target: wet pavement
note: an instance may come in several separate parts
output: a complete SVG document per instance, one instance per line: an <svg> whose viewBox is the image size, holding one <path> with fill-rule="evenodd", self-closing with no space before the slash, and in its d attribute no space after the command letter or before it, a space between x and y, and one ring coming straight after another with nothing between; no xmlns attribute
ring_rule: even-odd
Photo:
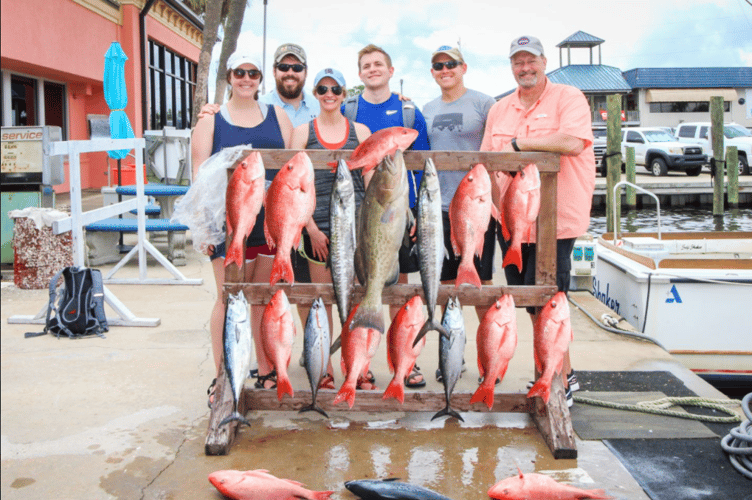
<svg viewBox="0 0 752 500"><path fill-rule="evenodd" d="M7 324L9 315L34 315L47 303L47 290L21 290L6 282L2 283L2 327L0 335L0 362L2 386L0 495L4 499L141 499L216 499L223 498L207 480L208 473L221 469L268 469L272 474L300 481L317 490L335 490L334 499L355 499L343 486L344 480L396 477L458 499L483 499L492 484L515 473L518 466L525 472L545 472L557 479L583 488L604 488L617 499L648 499L624 467L601 442L577 439L578 459L555 461L529 416L522 414L463 413L465 423L444 419L430 420L433 413L374 413L333 411L328 420L317 414L269 411L248 413L252 426L241 429L228 456L205 456L204 445L209 418L205 391L214 374L207 324L215 291L209 259L188 248L186 266L179 269L188 278L203 278L203 285L110 285L111 292L138 317L160 317L159 327L113 327L104 339L58 340L51 336L24 339L23 332L40 330L41 326ZM571 348L573 364L579 370L669 370L699 396L722 396L653 344L605 332L572 306L575 339ZM524 309L518 309L519 344L507 374L496 392L523 392L533 373L532 328ZM477 386L475 334L478 322L473 308L465 307L467 369L455 391L473 392ZM418 361L428 381L427 391L443 391L433 375L438 365L438 339L431 337ZM303 368L296 364L303 346L299 320L291 370L293 388L309 388ZM386 365L386 348L383 339L372 365L382 392L391 378ZM607 310L587 292L575 292L572 297L598 317ZM148 277L169 276L151 258ZM117 276L138 276L137 263L128 263ZM335 383L338 388L344 378L336 369ZM167 242L156 238L155 245L164 250ZM503 284L503 273L496 272L497 284ZM336 368L339 364L339 353L332 359Z"/></svg>

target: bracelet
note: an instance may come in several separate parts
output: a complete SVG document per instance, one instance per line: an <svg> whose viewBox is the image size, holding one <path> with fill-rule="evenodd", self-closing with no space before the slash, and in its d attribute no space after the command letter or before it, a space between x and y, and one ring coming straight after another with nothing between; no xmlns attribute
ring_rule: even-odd
<svg viewBox="0 0 752 500"><path fill-rule="evenodd" d="M516 137L511 140L511 144L514 150L514 151L519 152L521 151L518 145L517 144L517 139Z"/></svg>

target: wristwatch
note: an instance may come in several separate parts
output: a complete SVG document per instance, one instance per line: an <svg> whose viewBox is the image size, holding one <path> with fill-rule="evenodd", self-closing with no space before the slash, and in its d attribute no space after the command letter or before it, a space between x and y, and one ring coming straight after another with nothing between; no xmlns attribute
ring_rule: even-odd
<svg viewBox="0 0 752 500"><path fill-rule="evenodd" d="M517 139L516 137L511 140L511 144L514 150L514 151L519 152L521 151L518 145L517 144Z"/></svg>

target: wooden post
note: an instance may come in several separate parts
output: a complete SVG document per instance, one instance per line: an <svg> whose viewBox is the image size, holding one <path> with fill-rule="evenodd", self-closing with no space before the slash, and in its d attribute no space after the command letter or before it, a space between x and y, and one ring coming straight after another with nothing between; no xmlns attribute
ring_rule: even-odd
<svg viewBox="0 0 752 500"><path fill-rule="evenodd" d="M609 214L613 213L613 203L617 203L617 218L620 217L620 197L614 199L613 192L614 186L619 182L621 175L621 156L616 153L621 153L621 96L617 94L607 96L607 107L608 111L607 128L607 180L606 213ZM614 232L614 223L618 228L618 218L615 222L609 217L607 217L607 232Z"/></svg>
<svg viewBox="0 0 752 500"><path fill-rule="evenodd" d="M728 204L729 208L738 208L739 202L739 166L738 151L736 146L728 146L726 150L727 171L728 181Z"/></svg>
<svg viewBox="0 0 752 500"><path fill-rule="evenodd" d="M626 156L625 160L626 168L626 180L635 185L636 176L635 157L634 147L630 146L626 146ZM627 184L626 189L626 204L628 209L636 209L636 190Z"/></svg>
<svg viewBox="0 0 752 500"><path fill-rule="evenodd" d="M716 167L714 183L713 204L713 216L722 216L724 212L724 189L725 179L724 150L724 146L723 123L724 119L723 110L723 97L719 96L711 96L710 101L711 127L711 141Z"/></svg>

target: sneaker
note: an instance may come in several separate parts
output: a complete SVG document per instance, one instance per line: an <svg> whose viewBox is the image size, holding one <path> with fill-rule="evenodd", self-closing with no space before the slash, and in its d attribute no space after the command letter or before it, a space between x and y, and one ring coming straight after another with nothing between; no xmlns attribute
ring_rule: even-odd
<svg viewBox="0 0 752 500"><path fill-rule="evenodd" d="M576 391L580 390L580 385L579 385L577 377L573 369L568 376L567 374L567 381L569 389L573 392Z"/></svg>
<svg viewBox="0 0 752 500"><path fill-rule="evenodd" d="M574 403L573 396L571 388L567 388L565 392L566 399L567 405L568 407L572 407Z"/></svg>

